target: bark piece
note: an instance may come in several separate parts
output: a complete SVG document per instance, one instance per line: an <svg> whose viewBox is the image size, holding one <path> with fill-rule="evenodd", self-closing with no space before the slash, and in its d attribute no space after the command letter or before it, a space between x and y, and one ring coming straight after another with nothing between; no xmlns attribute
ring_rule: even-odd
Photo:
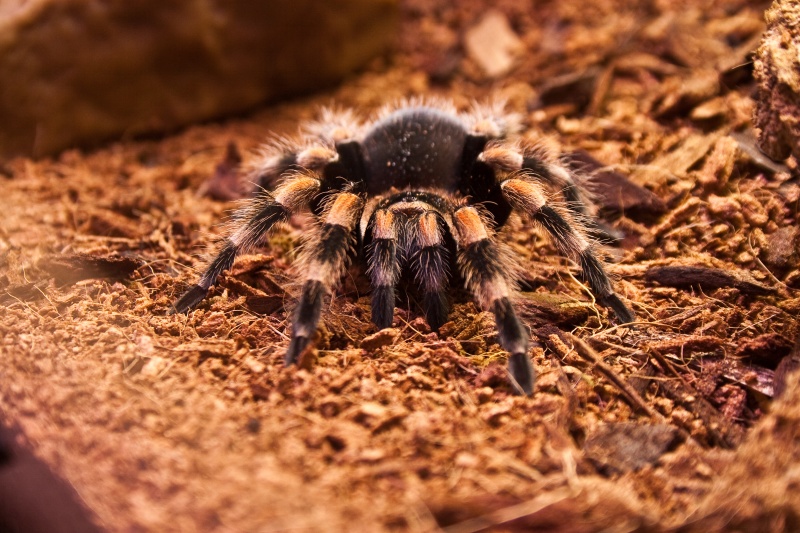
<svg viewBox="0 0 800 533"><path fill-rule="evenodd" d="M780 0L775 2L765 14L768 26L760 46L757 50L754 65L754 74L759 86L759 90L755 118L755 124L761 131L759 140L761 149L771 158L777 160L786 159L790 154L800 158L800 59L800 5L794 0Z"/></svg>
<svg viewBox="0 0 800 533"><path fill-rule="evenodd" d="M662 199L649 190L635 183L619 172L605 169L603 164L585 151L579 150L568 154L570 165L573 169L591 173L590 185L600 207L624 213L628 216L645 215L659 215L666 212L666 205Z"/></svg>
<svg viewBox="0 0 800 533"><path fill-rule="evenodd" d="M71 284L85 279L98 278L123 279L130 275L138 268L144 264L143 260L117 255L112 255L101 257L78 253L73 254L53 255L42 259L37 265L55 278L57 284Z"/></svg>
<svg viewBox="0 0 800 533"><path fill-rule="evenodd" d="M780 268L795 267L798 262L798 244L800 240L800 229L793 226L778 229L768 237L765 261L768 265Z"/></svg>
<svg viewBox="0 0 800 533"><path fill-rule="evenodd" d="M701 266L688 266L679 265L675 266L659 266L649 268L645 274L645 280L654 281L662 285L677 287L687 287L698 286L705 289L713 289L725 287L730 287L738 289L743 293L761 295L776 292L773 288L762 284L742 272L728 271L716 268Z"/></svg>
<svg viewBox="0 0 800 533"><path fill-rule="evenodd" d="M205 182L201 186L198 191L199 195L207 196L213 199L223 201L235 200L241 198L245 195L239 175L242 159L238 149L234 142L230 142L227 147L226 153L224 158L215 168L214 174Z"/></svg>
<svg viewBox="0 0 800 533"><path fill-rule="evenodd" d="M584 446L584 451L588 458L602 469L612 473L619 473L637 470L654 463L666 452L676 445L680 437L676 428L667 424L612 423L599 426L593 433L589 435Z"/></svg>
<svg viewBox="0 0 800 533"><path fill-rule="evenodd" d="M7 305L17 301L29 302L39 300L45 296L44 290L48 282L41 282L35 283L31 282L5 288L0 296L0 305Z"/></svg>
<svg viewBox="0 0 800 533"><path fill-rule="evenodd" d="M602 68L591 67L581 71L566 73L544 81L539 88L537 107L567 105L573 105L582 108L590 102L595 93L598 80L602 73Z"/></svg>
<svg viewBox="0 0 800 533"><path fill-rule="evenodd" d="M562 325L576 324L585 322L591 311L591 304L587 302L581 302L569 297L553 294L526 292L520 292L516 303L523 319L528 323L539 325L553 324Z"/></svg>
<svg viewBox="0 0 800 533"><path fill-rule="evenodd" d="M783 396L787 389L787 383L790 375L796 373L800 368L800 354L793 352L793 353L783 358L776 369L774 377L774 396L776 399Z"/></svg>

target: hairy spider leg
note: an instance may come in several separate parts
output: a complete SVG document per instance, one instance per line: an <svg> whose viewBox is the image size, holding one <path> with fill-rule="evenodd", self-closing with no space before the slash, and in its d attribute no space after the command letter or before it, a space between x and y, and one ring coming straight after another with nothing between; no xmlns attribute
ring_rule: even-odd
<svg viewBox="0 0 800 533"><path fill-rule="evenodd" d="M490 140L488 136L475 133L466 135L460 168L461 181L459 191L463 196L471 199L476 203L480 202L484 208L492 215L492 223L494 228L504 225L511 213L512 208L505 199L496 177L495 168L480 159L481 154L485 151Z"/></svg>
<svg viewBox="0 0 800 533"><path fill-rule="evenodd" d="M401 272L398 241L399 233L405 222L405 216L401 213L395 213L384 207L379 207L372 216L369 225L372 235L372 241L367 251L368 273L371 279L372 291L372 322L380 329L392 326L395 304L395 291Z"/></svg>
<svg viewBox="0 0 800 533"><path fill-rule="evenodd" d="M198 283L186 292L181 297L173 306L172 313L182 313L188 311L202 301L221 273L232 266L236 256L253 247L275 224L286 220L290 214L305 208L320 189L320 179L307 175L299 175L285 181L271 194L262 190L243 208L236 212L233 217L238 223L237 227L223 242L219 251L200 277Z"/></svg>
<svg viewBox="0 0 800 533"><path fill-rule="evenodd" d="M427 321L432 330L437 331L447 320L449 309L446 292L449 279L449 264L448 251L445 245L444 236L447 226L441 214L432 209L423 213L411 220L408 231L410 235L409 244L409 258L415 277L423 292L423 304Z"/></svg>
<svg viewBox="0 0 800 533"><path fill-rule="evenodd" d="M501 187L508 202L516 209L525 214L547 231L562 254L577 262L581 269L581 277L587 283L600 304L612 309L620 323L635 322L635 315L620 299L614 291L610 280L602 264L595 256L591 242L572 227L558 211L546 203L545 198L536 182L522 177L512 177L501 182Z"/></svg>
<svg viewBox="0 0 800 533"><path fill-rule="evenodd" d="M303 251L303 266L301 271L305 273L301 296L294 314L291 340L284 360L287 366L294 363L312 339L318 325L324 298L332 293L332 287L344 273L350 253L354 250L356 240L354 232L364 206L364 201L361 196L348 192L340 192L331 198L329 205L322 217L322 223L306 244Z"/></svg>
<svg viewBox="0 0 800 533"><path fill-rule="evenodd" d="M514 276L506 262L497 260L502 255L497 245L490 237L487 228L476 209L469 205L456 210L453 215L453 222L456 230L458 247L457 262L468 287L475 296L482 308L489 310L494 314L499 337L500 344L509 354L509 371L512 378L512 384L521 392L527 395L532 394L535 375L535 370L528 355L529 341L528 333L517 316L510 299L514 283Z"/></svg>
<svg viewBox="0 0 800 533"><path fill-rule="evenodd" d="M293 151L283 152L276 155L269 153L265 153L262 157L260 163L254 171L251 180L257 188L266 189L273 189L281 177L292 171L302 171L302 169L298 164L298 153Z"/></svg>
<svg viewBox="0 0 800 533"><path fill-rule="evenodd" d="M582 190L576 183L572 173L565 167L548 159L542 150L530 149L521 151L511 147L500 145L496 145L485 150L478 156L479 160L488 164L496 170L505 173L522 173L537 179L562 195L567 209L575 217L597 238L604 241L615 242L621 239L620 233L611 227L592 216L589 210L589 202Z"/></svg>
<svg viewBox="0 0 800 533"><path fill-rule="evenodd" d="M562 165L548 162L535 154L526 153L522 166L522 170L533 173L537 177L555 189L560 190L566 202L567 209L579 217L582 222L595 237L604 242L615 243L622 240L624 234L590 213L588 207L589 203L581 187L577 186L572 173Z"/></svg>
<svg viewBox="0 0 800 533"><path fill-rule="evenodd" d="M446 294L446 289L449 277L448 238L452 241L446 219L452 210L448 202L440 195L429 191L409 190L393 194L387 198L379 198L367 204L363 214L361 227L363 233L370 242L367 252L368 272L371 277L373 289L372 304L373 310L372 319L378 328L390 327L395 305L395 289L404 265L408 263L422 291L424 312L431 328L437 330L446 321L449 310Z"/></svg>

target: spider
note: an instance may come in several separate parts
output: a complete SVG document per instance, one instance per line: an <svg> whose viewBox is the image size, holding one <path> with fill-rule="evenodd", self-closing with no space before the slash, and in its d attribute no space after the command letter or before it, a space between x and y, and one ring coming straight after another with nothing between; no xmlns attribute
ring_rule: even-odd
<svg viewBox="0 0 800 533"><path fill-rule="evenodd" d="M425 318L434 331L448 319L448 288L453 265L482 308L494 313L500 346L509 353L508 365L511 384L518 393L532 394L535 372L528 354L529 337L512 304L518 266L510 253L495 237L495 231L505 224L513 210L545 229L561 253L576 261L597 302L611 309L620 323L633 322L634 314L618 297L595 250L593 235L603 234L602 226L590 219L583 192L565 167L535 148L510 143L506 137L517 130L518 118L502 112L502 105L477 106L462 114L443 102L408 102L382 111L373 122L360 123L350 111L324 111L321 121L306 126L301 142L277 141L255 168L261 188L233 217L233 228L198 281L174 305L173 312L185 312L201 302L221 273L231 267L236 256L254 246L279 222L300 211L311 211L318 222L303 246L300 260L303 287L294 313L291 338L284 362L293 365L311 342L317 328L325 298L330 296L356 250L365 259L372 289L372 322L380 329L392 326L398 284L403 273L413 277L420 289ZM548 202L545 189L561 191L563 207Z"/></svg>

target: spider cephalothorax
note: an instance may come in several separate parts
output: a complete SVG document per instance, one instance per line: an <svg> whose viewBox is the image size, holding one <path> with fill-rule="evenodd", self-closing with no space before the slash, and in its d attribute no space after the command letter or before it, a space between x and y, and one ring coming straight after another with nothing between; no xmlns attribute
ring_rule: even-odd
<svg viewBox="0 0 800 533"><path fill-rule="evenodd" d="M174 304L177 312L187 311L202 300L219 275L233 264L236 255L258 243L275 224L285 220L293 213L309 209L319 220L315 230L304 245L302 256L302 291L294 315L293 330L285 361L291 365L308 346L318 326L323 303L344 272L350 255L356 251L364 255L372 285L372 320L379 329L392 326L396 289L403 269L407 269L419 284L427 321L434 330L447 320L448 308L447 288L453 263L482 308L494 313L500 345L510 353L509 368L514 387L527 394L532 393L534 372L528 353L529 337L512 304L516 266L512 256L494 237L494 230L504 224L513 210L544 228L562 253L574 260L599 303L610 308L621 323L633 321L634 315L615 293L587 232L599 229L588 217L586 205L569 171L537 150L518 146L504 141L514 128L514 116L504 116L496 106L459 114L444 104L412 103L386 110L373 123L359 124L350 113L324 112L323 120L308 127L300 144L284 142L267 152L257 170L262 189L234 216L235 226L197 283ZM545 189L560 191L565 208L554 207L546 201Z"/></svg>

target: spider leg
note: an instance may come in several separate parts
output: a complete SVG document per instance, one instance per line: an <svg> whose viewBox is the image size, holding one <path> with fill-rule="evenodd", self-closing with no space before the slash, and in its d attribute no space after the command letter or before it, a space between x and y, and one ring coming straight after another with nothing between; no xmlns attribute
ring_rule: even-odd
<svg viewBox="0 0 800 533"><path fill-rule="evenodd" d="M395 290L400 274L400 264L398 254L398 228L404 217L385 208L375 210L371 223L373 239L367 258L369 266L368 270L372 283L372 321L380 329L391 327L393 318L395 305Z"/></svg>
<svg viewBox="0 0 800 533"><path fill-rule="evenodd" d="M458 251L457 260L468 287L475 295L481 307L492 311L495 317L500 344L509 354L509 371L517 388L526 395L532 394L535 370L528 355L529 339L527 332L518 317L510 300L513 284L513 275L505 261L497 260L502 254L497 245L490 237L487 229L478 212L474 207L467 206L454 211L453 220L457 235Z"/></svg>
<svg viewBox="0 0 800 533"><path fill-rule="evenodd" d="M444 244L442 229L445 223L441 216L435 211L429 211L422 214L413 221L414 227L410 228L413 235L411 246L411 262L417 281L421 285L423 293L423 303L427 321L433 331L437 331L447 319L449 308L446 295L446 289L448 278L448 263L447 250Z"/></svg>
<svg viewBox="0 0 800 533"><path fill-rule="evenodd" d="M529 150L520 151L506 146L496 145L485 150L478 156L479 160L488 164L498 171L509 173L520 172L534 176L553 189L560 192L564 199L567 209L580 220L599 239L614 242L621 240L622 236L618 231L592 216L589 208L590 202L583 190L576 184L571 172L562 165L549 159L541 150Z"/></svg>
<svg viewBox="0 0 800 533"><path fill-rule="evenodd" d="M183 294L173 306L171 313L182 313L188 311L202 301L221 273L231 267L236 256L252 247L278 222L284 221L290 214L307 206L309 201L320 190L320 179L307 175L299 175L285 181L271 194L263 190L246 206L235 213L233 218L237 221L238 226L223 242L221 247L212 261L206 268L196 285Z"/></svg>
<svg viewBox="0 0 800 533"><path fill-rule="evenodd" d="M355 243L354 231L364 206L364 200L359 196L349 192L341 192L332 197L329 207L323 215L323 221L317 232L312 236L304 248L303 266L304 282L300 299L294 314L291 340L285 358L285 364L290 365L296 362L298 357L308 345L317 327L320 317L324 297L331 293L333 284L341 277L347 265L348 256Z"/></svg>
<svg viewBox="0 0 800 533"><path fill-rule="evenodd" d="M545 229L550 234L559 250L565 255L576 261L580 265L583 280L589 284L590 288L600 304L612 309L620 323L629 323L635 321L635 315L621 300L614 291L610 280L603 266L594 253L591 241L571 226L567 220L555 209L547 204L545 198L536 183L522 178L510 178L501 182L501 187L508 202L516 209L526 214Z"/></svg>

